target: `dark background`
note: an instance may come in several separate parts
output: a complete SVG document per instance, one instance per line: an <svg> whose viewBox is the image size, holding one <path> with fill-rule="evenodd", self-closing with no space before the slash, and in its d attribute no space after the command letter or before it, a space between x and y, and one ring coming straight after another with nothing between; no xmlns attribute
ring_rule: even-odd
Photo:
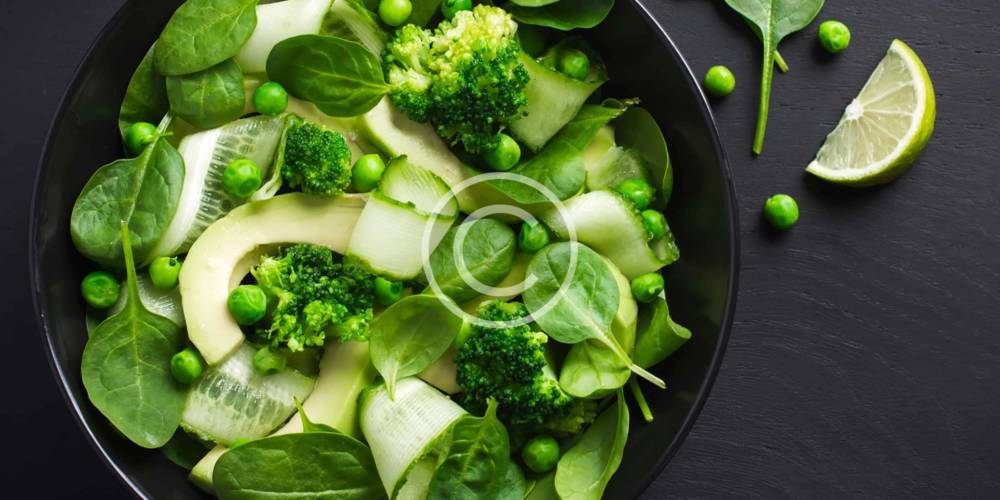
<svg viewBox="0 0 1000 500"><path fill-rule="evenodd" d="M833 18L847 22L855 36L848 52L829 57L816 45L816 24L780 45L793 71L775 78L770 126L764 156L754 159L750 151L757 101L760 49L749 29L718 0L647 0L699 76L713 64L727 64L738 77L737 92L713 105L735 177L741 212L743 260L738 308L732 338L712 396L681 451L647 493L647 497L833 498L856 497L995 497L1000 495L1000 205L1000 129L996 112L1000 91L1000 7L996 0L830 0L817 21ZM123 0L0 0L0 162L0 249L9 279L3 302L0 424L4 432L1 482L5 493L30 492L32 497L119 498L127 493L85 442L54 382L32 314L26 273L27 219L32 183L46 129L78 61ZM926 63L936 86L938 113L936 134L925 154L910 173L889 186L865 190L840 189L808 177L803 169L895 37L908 41ZM799 227L781 235L766 229L759 212L766 197L779 191L797 197L803 214Z"/></svg>

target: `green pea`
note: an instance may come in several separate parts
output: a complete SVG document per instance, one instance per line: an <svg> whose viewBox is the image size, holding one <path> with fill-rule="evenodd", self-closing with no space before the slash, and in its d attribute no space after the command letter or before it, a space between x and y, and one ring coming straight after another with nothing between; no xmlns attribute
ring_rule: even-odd
<svg viewBox="0 0 1000 500"><path fill-rule="evenodd" d="M551 436L544 435L533 438L523 447L521 455L526 466L533 471L540 474L551 471L558 463L560 456L560 452L559 443Z"/></svg>
<svg viewBox="0 0 1000 500"><path fill-rule="evenodd" d="M632 178L624 181L617 186L616 190L625 197L634 203L639 210L644 210L651 204L655 194L655 190L648 182L641 178Z"/></svg>
<svg viewBox="0 0 1000 500"><path fill-rule="evenodd" d="M179 280L179 276L182 266L180 260L175 257L157 257L151 263L148 270L150 279L155 287L161 290L171 290L178 286Z"/></svg>
<svg viewBox="0 0 1000 500"><path fill-rule="evenodd" d="M827 51L831 53L839 53L847 49L851 40L851 33L848 27L842 22L833 20L829 20L822 23L819 28L819 40L822 47Z"/></svg>
<svg viewBox="0 0 1000 500"><path fill-rule="evenodd" d="M734 75L726 66L716 65L709 69L704 79L704 87L707 92L715 96L722 97L727 96L734 91L736 84L736 80Z"/></svg>
<svg viewBox="0 0 1000 500"><path fill-rule="evenodd" d="M550 241L550 235L545 226L540 223L531 221L523 223L519 231L518 242L519 249L527 253L536 253L548 245Z"/></svg>
<svg viewBox="0 0 1000 500"><path fill-rule="evenodd" d="M663 277L658 272L644 274L631 281L631 288L633 295L639 302L648 303L652 302L664 289L665 285Z"/></svg>
<svg viewBox="0 0 1000 500"><path fill-rule="evenodd" d="M378 10L379 16L384 23L390 26L397 27L406 23L412 12L413 7L410 0L381 0L378 6Z"/></svg>
<svg viewBox="0 0 1000 500"><path fill-rule="evenodd" d="M120 295L120 285L118 281L114 276L107 272L101 271L96 271L88 274L81 282L81 293L85 301L91 306L98 309L107 309L114 305L118 302Z"/></svg>
<svg viewBox="0 0 1000 500"><path fill-rule="evenodd" d="M255 370L262 375L272 375L281 372L285 367L287 363L287 359L285 354L279 351L271 350L268 346L264 346L254 354L252 363Z"/></svg>
<svg viewBox="0 0 1000 500"><path fill-rule="evenodd" d="M519 25L517 31L517 37L524 52L534 57L541 57L549 44L547 35L543 28L537 26L525 25Z"/></svg>
<svg viewBox="0 0 1000 500"><path fill-rule="evenodd" d="M288 103L288 93L282 85L276 82L267 82L262 85L254 92L253 99L253 104L256 111L261 114L266 115L278 115L286 110Z"/></svg>
<svg viewBox="0 0 1000 500"><path fill-rule="evenodd" d="M777 229L784 230L791 228L796 224L799 218L799 209L797 203L791 196L784 194L777 194L767 199L764 208L764 214L769 223Z"/></svg>
<svg viewBox="0 0 1000 500"><path fill-rule="evenodd" d="M665 236L667 228L667 223L664 215L660 212L653 210L645 210L642 212L643 222L645 227L650 237L650 241L655 241Z"/></svg>
<svg viewBox="0 0 1000 500"><path fill-rule="evenodd" d="M379 304L384 306L388 306L393 304L401 299L403 294L403 284L397 281L393 281L380 277L376 277L374 284L374 295Z"/></svg>
<svg viewBox="0 0 1000 500"><path fill-rule="evenodd" d="M242 285L231 291L227 300L227 306L230 313L234 320L241 325L248 326L254 324L263 319L266 314L267 308L267 296L261 287L254 285Z"/></svg>
<svg viewBox="0 0 1000 500"><path fill-rule="evenodd" d="M458 12L472 9L472 4L471 0L443 0L441 3L441 9L442 13L446 19L452 19Z"/></svg>
<svg viewBox="0 0 1000 500"><path fill-rule="evenodd" d="M381 157L377 154L368 154L359 158L352 169L352 183L355 191L362 193L371 191L377 187L386 168L385 164Z"/></svg>
<svg viewBox="0 0 1000 500"><path fill-rule="evenodd" d="M126 129L124 139L128 153L134 156L139 155L147 145L151 144L156 139L158 132L156 126L150 123L144 122L135 122Z"/></svg>
<svg viewBox="0 0 1000 500"><path fill-rule="evenodd" d="M590 71L590 62L589 58L583 51L576 49L568 49L561 52L558 62L558 70L567 75L578 80L585 80Z"/></svg>
<svg viewBox="0 0 1000 500"><path fill-rule="evenodd" d="M222 180L223 187L226 192L235 197L241 199L246 199L253 195L260 187L263 181L259 167L252 160L245 158L241 158L232 161L224 170Z"/></svg>
<svg viewBox="0 0 1000 500"><path fill-rule="evenodd" d="M198 351L192 347L188 347L172 356L170 364L171 373L176 380L183 384L191 384L200 377L204 369L205 363Z"/></svg>
<svg viewBox="0 0 1000 500"><path fill-rule="evenodd" d="M483 157L486 163L495 170L502 171L507 171L513 168L520 160L522 152L520 147L516 141L508 135L500 133L499 136L499 142L497 147L484 153Z"/></svg>

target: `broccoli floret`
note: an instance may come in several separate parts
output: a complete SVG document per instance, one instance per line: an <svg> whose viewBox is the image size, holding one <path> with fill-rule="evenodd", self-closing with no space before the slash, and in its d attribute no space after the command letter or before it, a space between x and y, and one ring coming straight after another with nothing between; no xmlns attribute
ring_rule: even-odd
<svg viewBox="0 0 1000 500"><path fill-rule="evenodd" d="M499 414L501 419L509 423L534 423L539 424L564 418L574 402L574 398L563 391L545 357L545 348L548 338L544 333L533 332L530 326L526 324L518 326L476 326L460 349L456 358L458 384L464 391L463 402L472 412L482 412L489 398L495 399L500 405ZM522 303L491 301L480 307L479 314L481 318L496 322L509 322L528 316L528 311Z"/></svg>
<svg viewBox="0 0 1000 500"><path fill-rule="evenodd" d="M355 266L338 262L330 249L321 246L301 244L285 248L275 256L264 257L251 273L269 297L269 322L257 332L263 341L276 348L284 347L293 352L323 345L328 335L336 336L342 342L365 338L368 324L373 314L374 276Z"/></svg>
<svg viewBox="0 0 1000 500"><path fill-rule="evenodd" d="M527 71L518 61L520 46L515 36L517 25L508 13L498 7L480 5L469 11L461 11L451 20L443 21L434 32L410 24L399 30L387 46L383 58L391 87L390 95L395 105L416 121L429 121L435 125L439 135L453 144L461 142L467 151L478 154L495 149L499 141L498 135L502 128L523 114L522 109L527 103L525 87L529 79Z"/></svg>
<svg viewBox="0 0 1000 500"><path fill-rule="evenodd" d="M334 196L341 194L351 182L351 152L346 140L340 133L328 130L310 123L293 125L287 133L281 172L282 178L286 186L311 194Z"/></svg>

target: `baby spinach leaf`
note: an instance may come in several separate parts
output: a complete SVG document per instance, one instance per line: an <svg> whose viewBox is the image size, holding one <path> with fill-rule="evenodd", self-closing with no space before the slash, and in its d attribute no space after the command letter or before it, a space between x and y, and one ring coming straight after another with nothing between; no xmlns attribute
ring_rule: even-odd
<svg viewBox="0 0 1000 500"><path fill-rule="evenodd" d="M165 78L155 71L153 60L154 46L146 53L130 80L119 113L119 128L123 138L127 128L134 123L142 121L152 123L158 123L169 110L169 103L167 98Z"/></svg>
<svg viewBox="0 0 1000 500"><path fill-rule="evenodd" d="M310 101L326 114L333 116L354 116L362 114L373 108L388 91L379 58L360 44L334 36L312 35L303 35L290 38L279 43L272 49L267 61L267 73L270 79L283 85L293 96Z"/></svg>
<svg viewBox="0 0 1000 500"><path fill-rule="evenodd" d="M390 397L394 397L395 384L400 379L418 374L439 358L452 344L463 324L463 319L455 315L442 302L450 299L433 295L414 295L400 300L375 317L371 325L369 345L373 364L385 381Z"/></svg>
<svg viewBox="0 0 1000 500"><path fill-rule="evenodd" d="M256 6L259 0L186 0L175 12L163 30L155 48L155 67L160 74L168 76L180 76L205 70L235 56L249 39L256 26Z"/></svg>
<svg viewBox="0 0 1000 500"><path fill-rule="evenodd" d="M623 387L632 374L628 365L610 349L592 340L573 345L564 360L560 373L559 384L570 395L582 398L599 398L605 396L611 391Z"/></svg>
<svg viewBox="0 0 1000 500"><path fill-rule="evenodd" d="M510 463L510 446L507 431L501 422L496 418L497 403L491 400L484 417L463 416L453 425L442 447L442 457L430 483L428 499L494 499L499 489L503 486Z"/></svg>
<svg viewBox="0 0 1000 500"><path fill-rule="evenodd" d="M661 207L665 208L671 196L673 187L673 171L666 141L660 127L653 116L645 109L638 107L632 107L626 111L614 122L616 143L623 148L638 152L647 165L649 174L655 183L661 187L657 191L657 202Z"/></svg>
<svg viewBox="0 0 1000 500"><path fill-rule="evenodd" d="M196 73L180 76L167 77L166 87L171 109L175 114L194 126L205 129L214 128L239 118L243 112L246 102L246 97L243 81L243 75L238 63L232 58L217 65Z"/></svg>
<svg viewBox="0 0 1000 500"><path fill-rule="evenodd" d="M209 447L197 439L181 429L178 429L173 436L161 449L164 455L173 463L185 469L190 470L208 453Z"/></svg>
<svg viewBox="0 0 1000 500"><path fill-rule="evenodd" d="M340 433L313 432L280 435L255 440L228 451L220 457L214 468L213 481L215 492L221 500L250 500L308 498L327 498L368 500L385 496L370 449L358 440Z"/></svg>
<svg viewBox="0 0 1000 500"><path fill-rule="evenodd" d="M523 500L560 500L559 496L555 489L555 472L553 471L535 480L528 490Z"/></svg>
<svg viewBox="0 0 1000 500"><path fill-rule="evenodd" d="M508 2L504 7L518 22L526 24L549 27L564 31L580 28L592 28L598 25L607 17L614 5L614 0L562 0L548 3L536 2L536 6L525 6L523 0Z"/></svg>
<svg viewBox="0 0 1000 500"><path fill-rule="evenodd" d="M127 299L124 309L108 318L97 327L85 346L81 362L82 380L91 402L122 434L139 446L146 448L159 448L171 439L178 427L185 402L185 391L173 378L170 372L170 358L183 347L185 339L181 329L171 321L148 311L141 302L136 281L136 272L127 224L120 224L120 229L127 277Z"/></svg>
<svg viewBox="0 0 1000 500"><path fill-rule="evenodd" d="M515 461L511 460L507 468L507 471L495 492L494 500L524 500L528 492L528 482L521 468Z"/></svg>
<svg viewBox="0 0 1000 500"><path fill-rule="evenodd" d="M477 219L451 228L429 258L430 269L441 292L460 304L480 296L480 292L473 289L463 277L460 265L467 271L466 275L487 286L492 287L498 285L512 270L517 243L515 233L506 223L493 219ZM461 247L456 247L456 240L460 232L465 232Z"/></svg>
<svg viewBox="0 0 1000 500"><path fill-rule="evenodd" d="M164 138L158 138L137 157L113 162L97 170L84 187L73 208L70 223L71 236L76 247L83 255L105 267L122 268L121 223L127 222L133 237L134 251L139 261L145 261L166 230L177 208L183 184L184 166L181 156Z"/></svg>
<svg viewBox="0 0 1000 500"><path fill-rule="evenodd" d="M441 0L412 0L412 12L406 23L415 24L421 26L427 26L439 11Z"/></svg>
<svg viewBox="0 0 1000 500"><path fill-rule="evenodd" d="M759 114L753 149L754 153L759 155L762 151L766 130L777 46L785 37L808 26L818 14L824 4L824 0L726 0L727 4L749 22L759 36L763 44L763 63Z"/></svg>
<svg viewBox="0 0 1000 500"><path fill-rule="evenodd" d="M659 298L650 304L641 304L638 318L637 337L635 351L633 355L635 363L644 368L649 368L661 362L671 355L691 338L692 334L690 330L678 324L671 318L667 302L663 298Z"/></svg>
<svg viewBox="0 0 1000 500"><path fill-rule="evenodd" d="M616 404L604 411L584 433L580 440L564 454L558 463L555 475L555 488L562 500L600 500L608 483L620 465L628 435L629 425L629 414L622 390L618 390Z"/></svg>

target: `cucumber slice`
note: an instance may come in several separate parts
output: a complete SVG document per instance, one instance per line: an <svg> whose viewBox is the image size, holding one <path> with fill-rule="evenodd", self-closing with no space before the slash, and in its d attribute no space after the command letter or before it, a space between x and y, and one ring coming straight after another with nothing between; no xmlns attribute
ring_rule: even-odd
<svg viewBox="0 0 1000 500"><path fill-rule="evenodd" d="M150 312L169 319L182 328L186 325L181 304L181 297L178 287L168 291L160 290L154 286L146 273L137 274L136 281L141 302ZM108 311L109 316L121 311L124 307L127 295L123 293L116 304ZM124 280L121 285L122 290L126 290L126 284Z"/></svg>
<svg viewBox="0 0 1000 500"><path fill-rule="evenodd" d="M335 0L324 20L320 29L320 34L336 36L360 43L376 55L381 54L389 37L388 33L382 29L374 14L359 0Z"/></svg>
<svg viewBox="0 0 1000 500"><path fill-rule="evenodd" d="M592 165L588 165L586 186L588 191L596 191L615 187L626 179L639 178L649 181L649 167L639 152L635 150L614 146L608 150L602 158Z"/></svg>
<svg viewBox="0 0 1000 500"><path fill-rule="evenodd" d="M597 132L583 152L583 158L588 174L603 159L610 149L616 145L615 140L615 128L610 125L606 125Z"/></svg>
<svg viewBox="0 0 1000 500"><path fill-rule="evenodd" d="M208 226L245 201L229 196L222 187L222 174L230 162L238 158L250 158L261 168L263 177L268 178L276 150L287 121L286 117L255 116L230 123L221 127L189 135L182 140L178 150L184 160L186 170L181 198L176 212L166 232L152 252L150 259L157 256L174 256L185 252Z"/></svg>
<svg viewBox="0 0 1000 500"><path fill-rule="evenodd" d="M577 241L587 245L612 261L630 281L643 274L656 271L678 259L679 253L668 228L666 236L651 245L647 243L648 234L644 226L642 216L633 205L616 192L604 190L585 194L572 199L565 203L565 210L576 231ZM566 224L557 210L553 209L543 215L542 219L558 238L566 240L570 237Z"/></svg>
<svg viewBox="0 0 1000 500"><path fill-rule="evenodd" d="M213 488L213 479L214 467L218 460L229 449L222 446L216 446L205 455L192 469L188 477L193 483L204 491L211 494L214 493Z"/></svg>
<svg viewBox="0 0 1000 500"><path fill-rule="evenodd" d="M223 363L209 370L189 391L181 423L184 428L204 439L228 446L238 439L255 439L265 436L287 420L295 410L295 400L305 398L313 391L314 380L287 368L280 373L264 376L257 373L253 367L254 347L244 346Z"/></svg>
<svg viewBox="0 0 1000 500"><path fill-rule="evenodd" d="M244 73L265 73L267 59L274 46L285 39L300 35L319 33L325 15L330 8L333 0L285 0L280 2L261 4L256 7L257 24L253 32L236 57L236 59Z"/></svg>
<svg viewBox="0 0 1000 500"><path fill-rule="evenodd" d="M395 500L426 500L428 497L429 487L437 468L437 457L433 456L428 456L418 462L412 467L398 493Z"/></svg>
<svg viewBox="0 0 1000 500"><path fill-rule="evenodd" d="M457 205L451 196L447 185L438 177L425 168L416 165L405 156L401 156L391 161L383 175L380 181L378 190L384 195L395 201L411 204L419 211L425 213L434 213L436 208L443 203L443 207L438 213L451 217L457 215L458 209ZM448 201L444 202L446 197Z"/></svg>
<svg viewBox="0 0 1000 500"><path fill-rule="evenodd" d="M435 389L416 378L411 377L398 381L395 388L395 400L390 399L384 383L365 389L360 398L359 418L362 431L371 448L376 465L386 490L391 498L395 498L402 479L437 443L440 437L456 420L466 414L465 410Z"/></svg>

